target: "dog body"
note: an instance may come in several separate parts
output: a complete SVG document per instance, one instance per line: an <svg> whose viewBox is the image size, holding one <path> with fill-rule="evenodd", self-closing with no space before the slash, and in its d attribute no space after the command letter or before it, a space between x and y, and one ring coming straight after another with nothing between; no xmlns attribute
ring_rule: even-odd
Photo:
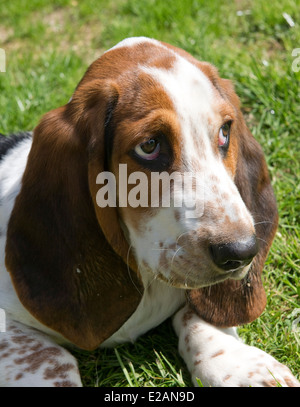
<svg viewBox="0 0 300 407"><path fill-rule="evenodd" d="M262 151L245 125L231 82L220 78L212 65L199 62L182 50L147 38L133 38L121 42L92 64L77 87L68 104L47 114L34 131L33 137L26 135L3 147L0 159L0 216L1 222L0 305L7 313L7 330L0 334L0 381L1 385L79 386L81 382L75 359L60 344L68 341L86 350L134 340L173 315L174 327L179 339L179 351L186 362L195 384L198 377L205 386L274 386L278 380L284 387L298 384L289 370L261 350L245 345L239 340L234 326L252 321L263 312L266 300L260 274L277 226L276 205ZM115 191L105 190L118 204L108 205L100 188L100 177L114 174ZM155 178L163 175L172 179L167 188L152 189ZM173 193L168 205L164 205L165 190ZM124 186L121 169L126 167L128 183ZM188 186L174 182L192 178Z"/></svg>

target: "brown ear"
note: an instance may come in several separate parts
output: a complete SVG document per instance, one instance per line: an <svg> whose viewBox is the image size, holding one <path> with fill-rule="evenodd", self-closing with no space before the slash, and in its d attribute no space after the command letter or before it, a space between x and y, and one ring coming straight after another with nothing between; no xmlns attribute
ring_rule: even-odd
<svg viewBox="0 0 300 407"><path fill-rule="evenodd" d="M247 128L239 108L239 101L233 90L229 81L217 79L222 88L223 96L228 98L236 109L238 126L237 134L239 147L235 181L241 196L254 219L256 233L259 243L259 252L254 259L247 276L241 281L228 280L212 286L190 291L188 297L191 305L201 318L217 326L226 327L235 326L251 322L261 315L266 305L266 297L261 278L262 269L277 228L278 220L277 205L271 185L266 163L261 147Z"/></svg>
<svg viewBox="0 0 300 407"><path fill-rule="evenodd" d="M34 132L33 143L22 182L21 191L17 198L8 226L6 252L6 265L22 304L41 322L59 333L76 345L84 349L93 349L116 331L129 317L135 310L141 298L142 287L136 272L132 271L123 260L127 256L128 245L122 233L115 208L100 208L95 206L95 197L96 177L94 168L97 160L97 171L103 171L105 156L105 138L107 119L117 98L117 90L114 86L103 81L93 81L78 87L71 102L67 105L46 114ZM94 153L94 147L97 143L97 158Z"/></svg>

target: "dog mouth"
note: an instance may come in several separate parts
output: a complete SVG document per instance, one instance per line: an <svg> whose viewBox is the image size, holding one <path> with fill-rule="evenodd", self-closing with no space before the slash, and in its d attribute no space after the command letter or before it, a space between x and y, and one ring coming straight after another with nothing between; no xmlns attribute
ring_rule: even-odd
<svg viewBox="0 0 300 407"><path fill-rule="evenodd" d="M181 272L178 268L170 270L167 276L165 272L160 271L155 274L155 278L170 286L177 288L189 290L190 289L197 289L207 287L218 284L226 280L230 279L239 281L245 278L248 273L251 266L251 263L246 266L242 266L238 268L231 270L227 270L227 273L221 272L223 273L212 271L205 273L204 274L198 266L198 271L196 274L186 273Z"/></svg>

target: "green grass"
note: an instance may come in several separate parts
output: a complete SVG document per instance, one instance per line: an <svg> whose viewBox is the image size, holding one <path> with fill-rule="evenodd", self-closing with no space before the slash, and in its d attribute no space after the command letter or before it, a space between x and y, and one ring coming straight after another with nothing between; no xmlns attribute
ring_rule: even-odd
<svg viewBox="0 0 300 407"><path fill-rule="evenodd" d="M262 316L253 323L240 328L240 334L247 343L262 348L290 367L299 379L300 339L292 329L295 309L300 308L299 290L300 264L300 152L299 143L300 117L300 72L292 72L292 50L300 47L300 0L247 1L161 0L57 0L50 2L42 0L0 0L0 47L5 49L7 62L6 73L0 73L0 132L7 133L18 130L33 129L42 114L67 102L89 64L105 50L126 37L140 35L151 36L183 48L198 58L215 64L223 77L231 78L236 86L249 127L264 148L279 206L280 226L265 267L264 281L268 297L268 305ZM84 386L191 386L189 374L177 351L177 341L170 320L132 344L91 352L74 351L79 360ZM295 23L295 27L290 27L283 15L289 13Z"/></svg>

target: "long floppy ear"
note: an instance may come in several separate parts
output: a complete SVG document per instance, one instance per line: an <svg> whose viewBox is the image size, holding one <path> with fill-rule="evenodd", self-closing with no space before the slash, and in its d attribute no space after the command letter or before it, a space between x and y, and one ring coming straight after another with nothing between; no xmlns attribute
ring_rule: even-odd
<svg viewBox="0 0 300 407"><path fill-rule="evenodd" d="M261 275L266 258L277 228L278 218L277 205L271 185L266 163L261 147L251 134L245 123L239 107L239 100L234 92L230 82L214 77L215 82L220 89L224 97L228 98L237 111L237 133L239 149L235 178L235 182L242 198L253 217L255 225L256 234L259 244L259 251L253 261L247 276L242 281L227 280L213 286L190 291L188 295L190 303L199 316L205 320L217 326L226 327L235 326L251 322L261 315L266 305L266 296L261 279Z"/></svg>
<svg viewBox="0 0 300 407"><path fill-rule="evenodd" d="M105 138L109 137L106 124L111 116L118 94L116 86L100 80L81 84L77 89L70 103L45 115L34 131L33 142L23 179L20 193L17 198L8 226L6 252L6 265L20 300L33 316L41 322L59 333L76 345L84 349L93 349L116 331L129 317L135 310L141 298L142 288L140 280L136 272L131 270L124 261L128 250L128 245L122 233L115 208L100 208L95 206L96 174L93 166L97 165L97 171L103 171L105 158ZM94 143L98 146L96 158L94 152Z"/></svg>

